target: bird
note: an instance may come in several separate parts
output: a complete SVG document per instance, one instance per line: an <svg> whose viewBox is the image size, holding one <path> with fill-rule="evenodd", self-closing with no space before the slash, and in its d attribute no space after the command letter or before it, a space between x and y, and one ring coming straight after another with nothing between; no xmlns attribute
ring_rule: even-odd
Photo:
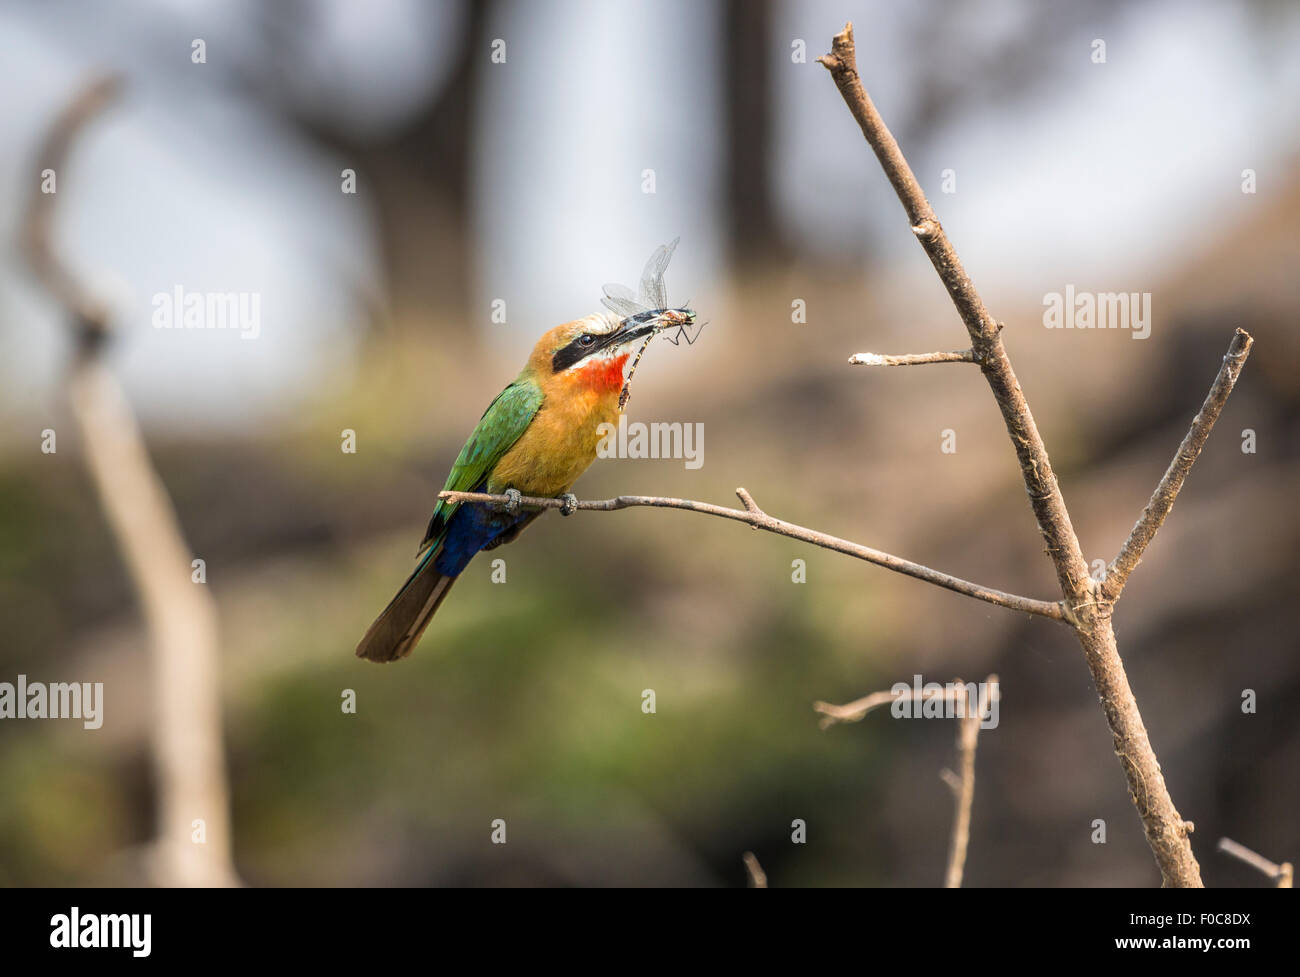
<svg viewBox="0 0 1300 977"><path fill-rule="evenodd" d="M409 656L460 574L476 554L513 541L542 511L520 506L521 496L563 498L562 514L569 515L578 501L568 490L595 459L604 424L616 425L625 400L625 373L632 346L639 339L646 344L664 328L693 324L696 315L688 309L628 309L624 316L601 311L552 328L539 339L520 374L491 402L456 458L443 490L507 495L509 503L495 506L438 499L418 553L414 571L357 645L356 656L375 662L392 662Z"/></svg>

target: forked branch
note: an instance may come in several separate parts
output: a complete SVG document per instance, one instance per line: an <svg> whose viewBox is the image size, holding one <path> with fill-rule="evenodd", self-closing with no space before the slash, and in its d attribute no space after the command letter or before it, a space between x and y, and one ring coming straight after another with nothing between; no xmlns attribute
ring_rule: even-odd
<svg viewBox="0 0 1300 977"><path fill-rule="evenodd" d="M1174 806L1119 656L1111 620L1112 602L1104 599L1088 576L1086 564L1044 444L1003 345L1001 329L985 307L896 142L863 87L858 74L852 24L834 37L832 53L821 58L905 209L911 228L944 284L970 336L981 369L1000 409L1021 469L1029 501L1059 580L1067 620L1074 626L1096 686L1134 804L1166 886L1201 886L1200 872L1189 842L1190 827Z"/></svg>
<svg viewBox="0 0 1300 977"><path fill-rule="evenodd" d="M857 722L878 707L905 700L917 703L944 701L960 707L955 713L961 720L957 739L960 775L946 769L940 774L953 792L956 804L949 848L949 856L945 879L945 887L957 889L961 886L968 847L975 778L975 755L981 723L990 715L990 706L1000 698L998 676L989 674L977 691L958 679L943 689L910 688L877 692L843 706L814 702L814 709L823 715L820 725L824 729L839 722Z"/></svg>

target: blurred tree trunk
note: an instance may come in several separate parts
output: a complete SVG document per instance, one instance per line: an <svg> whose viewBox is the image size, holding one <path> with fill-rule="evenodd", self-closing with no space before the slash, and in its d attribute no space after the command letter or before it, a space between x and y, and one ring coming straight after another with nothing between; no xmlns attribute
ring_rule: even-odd
<svg viewBox="0 0 1300 977"><path fill-rule="evenodd" d="M369 189L378 203L382 251L398 322L403 321L402 311L412 307L425 314L435 306L459 314L467 310L471 267L470 212L471 168L470 159L481 70L489 57L488 27L496 0L474 0L468 6L454 66L439 94L385 143L360 147L360 167L370 175Z"/></svg>
<svg viewBox="0 0 1300 977"><path fill-rule="evenodd" d="M426 321L435 307L453 318L465 312L469 298L471 153L481 73L491 53L488 29L499 0L475 0L463 3L458 38L450 47L454 63L436 94L395 129L376 136L355 131L341 121L286 94L284 80L269 82L281 91L273 93L272 104L311 140L331 151L357 172L359 184L375 205L382 265L388 287L386 298L394 322ZM263 31L286 63L277 68L280 74L311 62L302 45L311 43L312 7L287 1L261 9Z"/></svg>
<svg viewBox="0 0 1300 977"><path fill-rule="evenodd" d="M785 260L787 251L775 199L774 172L774 117L772 100L773 24L774 0L723 0L723 42L726 49L719 63L729 66L722 74L725 96L724 184L726 196L726 237L731 259L740 268Z"/></svg>

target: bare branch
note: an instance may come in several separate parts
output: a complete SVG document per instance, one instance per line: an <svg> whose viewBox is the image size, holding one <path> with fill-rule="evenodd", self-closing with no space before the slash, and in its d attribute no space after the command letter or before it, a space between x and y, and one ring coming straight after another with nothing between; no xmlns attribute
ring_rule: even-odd
<svg viewBox="0 0 1300 977"><path fill-rule="evenodd" d="M999 326L986 309L895 140L860 83L851 23L834 38L832 53L821 58L904 207L912 230L945 286L969 334L976 357L998 405L1018 459L1029 501L1059 581L1067 621L1075 627L1112 733L1116 753L1121 759L1131 797L1166 886L1201 886L1200 871L1189 841L1190 829L1174 806L1118 653L1111 616L1113 601L1099 600L1043 442L1004 347Z"/></svg>
<svg viewBox="0 0 1300 977"><path fill-rule="evenodd" d="M903 205L913 231L938 273L971 337L973 349L998 404L1018 458L1029 498L1066 598L1081 598L1090 591L1088 570L1037 427L1002 344L999 325L989 314L899 147L861 83L858 75L851 23L833 40L833 53L818 59L828 70Z"/></svg>
<svg viewBox="0 0 1300 977"><path fill-rule="evenodd" d="M766 875L754 853L746 851L742 857L747 872L748 886L751 888L764 889L768 887Z"/></svg>
<svg viewBox="0 0 1300 977"><path fill-rule="evenodd" d="M1276 882L1276 888L1293 888L1294 866L1289 862L1278 864L1274 863L1248 848L1226 837L1220 839L1217 844L1217 850L1239 860L1255 869Z"/></svg>
<svg viewBox="0 0 1300 977"><path fill-rule="evenodd" d="M59 196L55 193L45 193L38 187L29 196L19 233L20 243L30 268L35 276L53 297L68 309L79 329L79 344L89 344L107 331L107 310L103 303L89 293L60 259L51 242L52 215ZM86 125L108 106L120 93L123 82L118 75L105 75L87 85L63 110L51 125L41 147L37 162L42 169L51 169L59 179L71 147Z"/></svg>
<svg viewBox="0 0 1300 977"><path fill-rule="evenodd" d="M1105 596L1113 601L1119 598L1129 576L1167 517L1193 465L1204 446L1212 429L1238 378L1254 341L1246 331L1237 328L1216 378L1200 410L1194 418L1172 461L1115 559L1108 568L1102 589Z"/></svg>
<svg viewBox="0 0 1300 977"><path fill-rule="evenodd" d="M1038 600L1006 593L961 579L881 551L771 517L760 509L746 490L739 488L736 492L747 508L737 509L680 498L626 495L604 500L579 500L574 509L593 511L611 511L637 507L680 509L742 522L758 529L795 539L863 560L985 602L1059 621L1065 620L1061 603ZM503 506L510 501L508 496L450 491L441 491L438 498L454 502L488 503ZM562 499L524 496L518 500L523 507L560 508L565 504Z"/></svg>
<svg viewBox="0 0 1300 977"><path fill-rule="evenodd" d="M976 352L972 348L958 351L917 354L889 355L870 353L858 353L850 357L848 362L853 365L882 366L905 366L955 362L976 363Z"/></svg>
<svg viewBox="0 0 1300 977"><path fill-rule="evenodd" d="M999 700L1000 694L997 674L991 674L983 682L976 702L972 691L958 678L943 689L908 689L876 692L846 705L838 706L819 701L813 704L814 710L824 715L819 724L823 730L839 722L857 722L873 710L896 701L929 702L939 700L963 704L957 741L961 772L957 774L945 768L939 775L953 791L956 804L945 881L946 888L960 888L968 846L975 777L974 766L976 749L981 722L988 716L991 703Z"/></svg>

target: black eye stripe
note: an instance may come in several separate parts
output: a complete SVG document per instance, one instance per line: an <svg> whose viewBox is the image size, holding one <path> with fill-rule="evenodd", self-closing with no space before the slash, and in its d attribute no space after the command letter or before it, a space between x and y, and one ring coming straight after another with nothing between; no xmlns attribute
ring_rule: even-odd
<svg viewBox="0 0 1300 977"><path fill-rule="evenodd" d="M564 347L555 352L552 360L553 372L560 372L574 365L599 348L598 337L588 334L583 334ZM583 345L583 339L590 340L587 344Z"/></svg>

